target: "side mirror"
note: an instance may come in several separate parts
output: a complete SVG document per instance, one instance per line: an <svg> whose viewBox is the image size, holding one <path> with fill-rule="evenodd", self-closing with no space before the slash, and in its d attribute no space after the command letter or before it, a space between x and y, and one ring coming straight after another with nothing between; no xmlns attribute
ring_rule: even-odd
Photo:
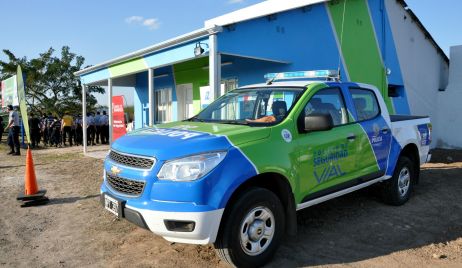
<svg viewBox="0 0 462 268"><path fill-rule="evenodd" d="M329 114L311 114L311 115L304 117L304 132L321 131L326 131L332 129L334 126L332 116Z"/></svg>

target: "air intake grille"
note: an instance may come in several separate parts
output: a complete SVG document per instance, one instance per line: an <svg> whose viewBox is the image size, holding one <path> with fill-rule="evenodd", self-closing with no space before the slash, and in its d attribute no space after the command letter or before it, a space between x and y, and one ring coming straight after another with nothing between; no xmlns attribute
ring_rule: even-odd
<svg viewBox="0 0 462 268"><path fill-rule="evenodd" d="M138 196L143 192L144 187L145 183L141 181L136 181L123 178L114 175L108 174L107 173L106 180L110 187L119 192L127 195Z"/></svg>
<svg viewBox="0 0 462 268"><path fill-rule="evenodd" d="M154 159L146 158L135 156L127 155L118 153L112 150L111 151L109 155L109 158L115 162L121 164L125 166L143 169L150 169L154 165L155 161Z"/></svg>

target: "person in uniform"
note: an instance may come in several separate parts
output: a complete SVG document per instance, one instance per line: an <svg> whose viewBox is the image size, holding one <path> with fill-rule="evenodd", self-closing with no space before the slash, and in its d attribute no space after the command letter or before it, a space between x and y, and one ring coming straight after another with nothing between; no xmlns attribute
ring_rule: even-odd
<svg viewBox="0 0 462 268"><path fill-rule="evenodd" d="M86 128L87 132L87 136L88 142L87 140L87 145L95 145L95 126L94 117L92 113L88 113L87 116L87 124Z"/></svg>
<svg viewBox="0 0 462 268"><path fill-rule="evenodd" d="M79 114L74 122L75 126L75 143L78 145L83 145L83 136L82 127L83 121L82 123L82 118L81 114Z"/></svg>
<svg viewBox="0 0 462 268"><path fill-rule="evenodd" d="M40 119L40 130L41 134L40 134L43 139L43 143L45 147L46 145L46 132L45 134L46 126L46 120L47 118L45 113L42 113L42 115Z"/></svg>
<svg viewBox="0 0 462 268"><path fill-rule="evenodd" d="M14 110L12 105L8 105L7 108L9 115L8 124L6 128L9 132L8 133L8 138L7 142L10 148L10 152L7 154L12 155L20 155L20 150L19 135L20 131L19 118L18 112Z"/></svg>
<svg viewBox="0 0 462 268"><path fill-rule="evenodd" d="M103 111L103 115L100 118L101 137L101 140L102 144L108 144L109 142L109 119L107 113L106 115L106 111Z"/></svg>
<svg viewBox="0 0 462 268"><path fill-rule="evenodd" d="M95 131L95 135L96 143L99 144L101 139L101 143L102 142L101 135L101 125L100 123L101 115L99 111L98 110L94 118Z"/></svg>
<svg viewBox="0 0 462 268"><path fill-rule="evenodd" d="M34 113L31 112L30 115L29 122L30 134L31 140L31 144L32 148L34 148L38 147L40 140L40 127L41 129L40 119L36 117Z"/></svg>
<svg viewBox="0 0 462 268"><path fill-rule="evenodd" d="M72 131L73 120L72 115L71 117L67 111L66 111L61 121L61 132L63 133L62 137L63 137L62 141L64 146L66 145L66 137L68 137L69 145L72 146L73 144L72 138L73 138L71 133Z"/></svg>
<svg viewBox="0 0 462 268"><path fill-rule="evenodd" d="M44 143L46 146L51 145L52 139L52 130L51 125L53 124L54 120L52 113L49 113L48 117L45 120L45 124L44 139Z"/></svg>

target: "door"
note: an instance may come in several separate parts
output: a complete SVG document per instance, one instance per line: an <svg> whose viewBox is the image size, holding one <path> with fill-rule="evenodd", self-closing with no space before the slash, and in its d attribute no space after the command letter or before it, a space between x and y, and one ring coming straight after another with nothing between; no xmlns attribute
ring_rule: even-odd
<svg viewBox="0 0 462 268"><path fill-rule="evenodd" d="M391 133L391 128L382 115L376 94L373 90L364 88L350 87L349 90L354 108L354 116L356 121L367 135L361 145L361 150L358 155L357 162L360 166L361 174L373 176L375 174L376 177L384 175L386 171L392 134Z"/></svg>
<svg viewBox="0 0 462 268"><path fill-rule="evenodd" d="M194 112L193 107L193 84L191 83L187 83L189 84L185 84L177 85L176 90L177 90L178 110L178 119L179 121L184 120L190 118L194 115L193 112Z"/></svg>
<svg viewBox="0 0 462 268"><path fill-rule="evenodd" d="M346 108L344 98L340 88L325 88L320 90L310 98L300 116L303 117L312 114L327 114L331 116L333 120L334 126L331 130L306 133L299 133L297 139L299 146L299 174L301 195L305 197L301 202L304 202L338 190L341 187L345 186L357 177L358 170L355 164L355 158L358 148L358 138L362 134L362 130L349 122L348 114Z"/></svg>

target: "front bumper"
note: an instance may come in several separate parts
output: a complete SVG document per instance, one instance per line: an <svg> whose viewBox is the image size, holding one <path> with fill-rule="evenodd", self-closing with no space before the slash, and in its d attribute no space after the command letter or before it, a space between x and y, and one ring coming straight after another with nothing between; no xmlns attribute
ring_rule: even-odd
<svg viewBox="0 0 462 268"><path fill-rule="evenodd" d="M147 229L171 242L194 244L201 244L203 245L215 242L224 209L220 209L205 211L184 212L168 211L160 211L138 208L126 203L126 200L122 200L119 198L115 198L121 201L122 207L120 208L121 212L119 216L143 228ZM171 225L169 228L168 223L193 223L193 227L192 230L172 230ZM101 202L104 207L104 198L105 192L101 192ZM109 196L114 197L110 192Z"/></svg>

